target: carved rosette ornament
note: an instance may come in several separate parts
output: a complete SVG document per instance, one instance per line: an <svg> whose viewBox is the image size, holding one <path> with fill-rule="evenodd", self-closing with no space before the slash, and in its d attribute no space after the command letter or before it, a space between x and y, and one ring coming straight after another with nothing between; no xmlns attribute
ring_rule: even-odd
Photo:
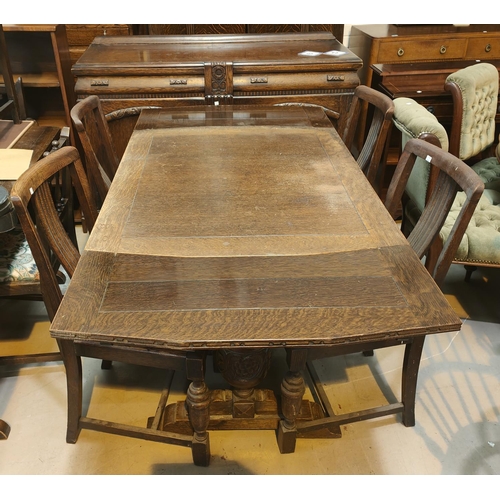
<svg viewBox="0 0 500 500"><path fill-rule="evenodd" d="M271 358L271 350L266 348L259 349L250 349L220 350L216 351L215 358L215 362L218 369L226 380L230 383L232 387L239 389L251 389L260 383L266 376L270 366Z"/></svg>

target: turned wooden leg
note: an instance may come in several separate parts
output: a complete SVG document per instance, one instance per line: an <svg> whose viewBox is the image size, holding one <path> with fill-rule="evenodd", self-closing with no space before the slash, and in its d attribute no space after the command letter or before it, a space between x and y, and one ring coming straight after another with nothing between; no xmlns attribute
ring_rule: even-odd
<svg viewBox="0 0 500 500"><path fill-rule="evenodd" d="M415 404L418 373L425 337L426 335L415 338L406 345L404 356L402 378L402 401L404 405L403 418L403 424L408 427L415 426Z"/></svg>
<svg viewBox="0 0 500 500"><path fill-rule="evenodd" d="M295 452L295 448L297 433L296 420L300 412L302 400L305 390L305 384L301 372L305 367L307 359L305 350L292 350L287 352L288 356L288 362L290 369L285 375L281 387L281 407L284 418L280 421L277 436L279 449L282 454Z"/></svg>
<svg viewBox="0 0 500 500"><path fill-rule="evenodd" d="M189 420L194 430L192 449L193 461L195 465L208 466L210 461L210 452L209 435L207 431L210 417L209 411L210 399L210 393L206 385L203 381L195 381L190 384L188 389L186 402L189 416Z"/></svg>
<svg viewBox="0 0 500 500"><path fill-rule="evenodd" d="M73 341L58 339L58 344L62 355L66 373L67 383L67 412L68 410L66 442L70 443L76 443L81 429L79 425L82 412L82 368L81 357L76 355Z"/></svg>
<svg viewBox="0 0 500 500"><path fill-rule="evenodd" d="M194 432L192 444L192 451L193 461L195 465L204 466L208 466L210 462L210 450L209 435L207 431L210 418L209 405L210 407L210 393L204 381L205 369L205 357L194 353L187 354L186 365L186 375L188 379L192 381L187 391L186 404L190 423L193 428Z"/></svg>

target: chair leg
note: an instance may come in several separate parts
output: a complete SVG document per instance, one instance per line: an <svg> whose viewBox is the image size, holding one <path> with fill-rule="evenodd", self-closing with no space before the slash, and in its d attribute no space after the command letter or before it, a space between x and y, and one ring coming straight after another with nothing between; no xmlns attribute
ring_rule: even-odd
<svg viewBox="0 0 500 500"><path fill-rule="evenodd" d="M76 443L80 432L80 420L82 413L82 366L81 357L76 355L74 343L72 340L57 339L63 359L66 372L67 384L67 409L68 413L67 420L67 427L66 442L71 443Z"/></svg>
<svg viewBox="0 0 500 500"><path fill-rule="evenodd" d="M425 335L414 338L406 346L404 356L402 378L402 402L404 406L403 415L403 424L407 427L415 426L415 405L417 381L421 356L425 339Z"/></svg>
<svg viewBox="0 0 500 500"><path fill-rule="evenodd" d="M466 271L465 282L470 282L471 277L473 272L476 270L477 270L477 266L470 265L466 265L464 266Z"/></svg>

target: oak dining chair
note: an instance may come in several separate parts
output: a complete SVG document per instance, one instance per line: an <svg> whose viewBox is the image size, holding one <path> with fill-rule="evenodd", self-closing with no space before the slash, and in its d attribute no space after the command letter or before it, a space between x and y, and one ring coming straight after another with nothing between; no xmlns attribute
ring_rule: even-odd
<svg viewBox="0 0 500 500"><path fill-rule="evenodd" d="M97 96L90 96L78 102L70 111L71 118L84 152L86 170L96 204L99 208L104 200L119 164L119 158L115 149L110 131L100 100Z"/></svg>
<svg viewBox="0 0 500 500"><path fill-rule="evenodd" d="M383 170L384 156L387 150L386 146L391 128L394 108L392 100L387 96L376 90L360 84L355 90L346 121L345 129L339 132L345 145L351 152L372 186L379 193L379 186L380 176ZM360 118L363 110L366 112L367 118L366 124L367 130L363 129Z"/></svg>
<svg viewBox="0 0 500 500"><path fill-rule="evenodd" d="M334 434L340 425L395 413L402 405L403 409L403 422L405 426L413 426L415 422L415 401L418 372L425 336L420 336L403 340L366 341L353 345L341 345L328 348L309 351L307 366L312 381L311 388L327 415L325 423L331 424L330 429ZM422 259L443 226L458 190L463 191L465 198L459 215L456 220L431 272L436 284L440 285L450 265L467 226L484 189L484 185L480 178L462 161L440 148L421 139L412 139L407 142L400 158L388 190L385 205L390 214L394 217L416 159L420 158L428 161L439 170L433 190L420 218L407 239L417 256ZM405 344L405 352L403 361L401 395L399 402L374 408L357 411L335 416L330 402L314 366L310 361L359 352L370 354L376 349L395 346ZM322 426L320 422L298 429L304 432L316 431Z"/></svg>

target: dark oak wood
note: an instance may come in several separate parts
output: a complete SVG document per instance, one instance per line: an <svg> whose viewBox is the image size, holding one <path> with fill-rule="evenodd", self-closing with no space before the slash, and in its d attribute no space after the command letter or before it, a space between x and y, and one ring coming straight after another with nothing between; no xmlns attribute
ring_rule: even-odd
<svg viewBox="0 0 500 500"><path fill-rule="evenodd" d="M328 32L221 35L102 37L96 38L72 69L75 78L77 99L82 99L90 95L99 95L105 114L122 109L153 105L165 107L202 104L241 104L264 105L289 102L318 104L338 114L339 127L343 128L345 118L354 90L359 83L357 71L361 66L361 61ZM315 51L321 54L315 56L301 55L305 51ZM336 50L340 55L324 54Z"/></svg>
<svg viewBox="0 0 500 500"><path fill-rule="evenodd" d="M21 77L27 116L37 120L40 125L57 126L70 126L70 109L75 104L74 83L71 73L71 66L65 26L61 24L54 25L44 24L15 24L11 25L3 25L14 79Z"/></svg>
<svg viewBox="0 0 500 500"><path fill-rule="evenodd" d="M8 116L16 124L21 123L21 114L19 98L15 86L10 61L8 55L4 32L1 23L0 25L0 68L2 73L4 92L6 97L4 102L0 101L0 117Z"/></svg>
<svg viewBox="0 0 500 500"><path fill-rule="evenodd" d="M85 155L86 170L97 205L100 207L106 196L111 182L119 165L119 159L114 147L109 128L101 106L98 96L90 96L75 105L71 110L70 115Z"/></svg>
<svg viewBox="0 0 500 500"><path fill-rule="evenodd" d="M460 61L491 60L500 59L500 24L472 24L468 26L438 25L419 25L369 24L352 26L349 39L349 49L363 59L364 65L360 75L361 83L371 86L373 72L372 65L377 64L437 63L446 65L451 61Z"/></svg>
<svg viewBox="0 0 500 500"><path fill-rule="evenodd" d="M360 167L367 177L374 190L379 191L377 175L385 160L384 153L392 124L392 117L394 110L392 100L380 92L364 85L360 85L356 88L344 131L343 129L342 138L344 143L355 156ZM366 135L361 128L362 121L360 118L363 110L369 110L370 122ZM355 139L361 140L361 146L358 145Z"/></svg>
<svg viewBox="0 0 500 500"><path fill-rule="evenodd" d="M208 403L211 392L204 382L203 353L222 356L218 366L232 388L229 416L224 413L225 395L219 393L214 410L224 412L221 428L278 428L278 444L283 454L294 451L302 409L317 411L303 402L304 384L303 374L307 361L340 350L362 351L365 347L409 343L410 374L405 373L405 400L401 407L406 425L411 425L419 355L424 335L460 329L462 324L394 222L326 116L315 127L309 115L321 111L298 107L241 108L229 106L207 106L198 108L143 110L64 299L51 327L52 335L62 343L68 357L71 415L68 434L74 443L82 425L81 404L81 370L78 357L90 344L111 350L119 347L124 356L147 350L186 358L189 387L187 398L189 424L179 423L193 438L192 451L195 463L209 464L209 430L215 426ZM273 402L257 386L269 363L268 350L287 348L289 372L284 373L279 403ZM326 422L319 431L338 437L338 422ZM162 432L169 432L169 423L161 422ZM309 418L309 422L325 415L321 412Z"/></svg>

